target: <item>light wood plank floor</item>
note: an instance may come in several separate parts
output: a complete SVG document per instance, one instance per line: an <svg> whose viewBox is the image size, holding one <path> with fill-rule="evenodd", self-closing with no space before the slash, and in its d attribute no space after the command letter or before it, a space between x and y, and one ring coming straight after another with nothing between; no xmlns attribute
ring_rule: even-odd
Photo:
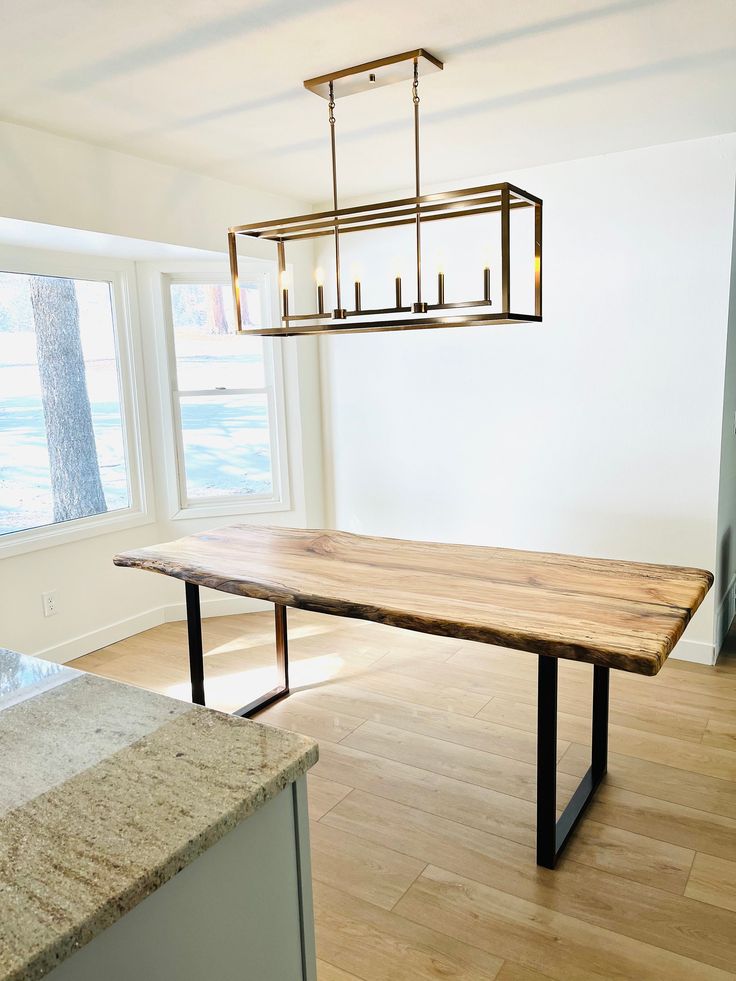
<svg viewBox="0 0 736 981"><path fill-rule="evenodd" d="M321 760L309 776L319 981L491 981L619 979L734 979L736 968L736 657L725 658L715 669L670 660L656 679L611 672L610 772L556 872L536 868L534 855L535 707L536 659L531 655L402 631L380 625L288 611L293 695L260 715L262 721L308 734L319 740ZM273 617L266 613L204 621L208 704L230 711L273 684ZM156 628L73 662L79 668L187 699L186 625L176 622ZM558 756L561 806L588 764L591 667L562 663Z"/></svg>

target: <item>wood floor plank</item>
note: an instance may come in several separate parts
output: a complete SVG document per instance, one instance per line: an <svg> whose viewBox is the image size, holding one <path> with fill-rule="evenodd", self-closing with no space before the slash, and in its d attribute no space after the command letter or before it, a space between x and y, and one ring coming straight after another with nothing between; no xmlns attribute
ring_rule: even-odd
<svg viewBox="0 0 736 981"><path fill-rule="evenodd" d="M695 666L682 661L673 659L667 661L655 679L656 686L672 690L678 690L688 695L696 693L707 695L716 695L720 698L730 699L736 703L736 677L730 673L714 665L707 675L690 669ZM622 691L626 689L627 683L622 676L616 680ZM736 710L736 704L732 707Z"/></svg>
<svg viewBox="0 0 736 981"><path fill-rule="evenodd" d="M409 857L392 849L366 841L351 834L317 821L312 821L310 825L310 837L313 879L340 889L357 898L366 900L374 905L390 910L424 868L426 863Z"/></svg>
<svg viewBox="0 0 736 981"><path fill-rule="evenodd" d="M317 959L317 981L360 981L356 975L347 973L341 969L334 966L325 961Z"/></svg>
<svg viewBox="0 0 736 981"><path fill-rule="evenodd" d="M570 860L612 873L623 878L680 895L684 894L694 855L694 850L656 839L648 835L639 834L597 822L589 817L579 825L566 850L566 857Z"/></svg>
<svg viewBox="0 0 736 981"><path fill-rule="evenodd" d="M490 751L529 763L536 762L536 734L470 717L414 704L363 690L356 684L337 683L297 693L293 697L328 711L357 715L371 720L473 748ZM558 758L562 757L570 746L565 740L558 740Z"/></svg>
<svg viewBox="0 0 736 981"><path fill-rule="evenodd" d="M457 939L541 971L560 981L580 981L641 978L677 981L731 981L729 973L639 941L624 938L619 934L546 909L438 867L429 866L397 904L398 914L429 928L441 928Z"/></svg>
<svg viewBox="0 0 736 981"><path fill-rule="evenodd" d="M617 683L612 689L613 695L629 704L636 704L643 706L654 703L664 705L671 711L678 713L719 718L732 720L736 707L732 698L723 697L716 691L709 690L705 693L695 692L690 693L679 688L665 688L657 685L657 679L640 678L637 686L621 686ZM651 691L647 691L647 682L650 682ZM613 677L617 672L611 672Z"/></svg>
<svg viewBox="0 0 736 981"><path fill-rule="evenodd" d="M460 688L485 696L487 701L501 693L524 702L533 703L536 698L536 682L522 677L507 677L489 672L482 674L466 669L454 667L450 661L432 666L431 673L416 658L403 655L399 656L387 655L380 663L382 669L388 668L392 673L404 678L409 689L415 681L424 679L429 674L434 685Z"/></svg>
<svg viewBox="0 0 736 981"><path fill-rule="evenodd" d="M715 680L709 683L702 689L690 691L682 686L668 687L660 682L661 673L655 677L646 677L612 670L611 678L612 705L624 705L629 708L665 706L668 712L694 716L698 719L716 717L732 721L736 707L734 699L721 693ZM516 695L521 698L534 697L534 673L531 659L520 660L518 654L494 648L494 655L482 655L483 645L476 645L477 653L465 646L437 670L449 681L452 671L457 671L457 677L471 678L475 689L493 692L494 684L498 692ZM560 681L561 695L568 693L579 699L589 699L591 684L590 666L563 662L560 667ZM392 669L401 673L413 674L422 670L415 660L397 658ZM707 674L711 668L700 666Z"/></svg>
<svg viewBox="0 0 736 981"><path fill-rule="evenodd" d="M670 712L655 705L637 706L623 700L615 700L610 706L609 720L611 729L615 727L624 728L635 733L640 731L697 743L702 741L709 719L704 715L700 718ZM531 687L528 696L523 698L497 693L476 713L476 717L521 728L536 730L536 689ZM560 738L568 741L585 743L590 738L592 700L590 691L585 697L577 697L569 693L562 687L558 696L558 730Z"/></svg>
<svg viewBox="0 0 736 981"><path fill-rule="evenodd" d="M549 976L541 973L530 968L509 961L505 961L503 966L497 977L496 981L550 981Z"/></svg>
<svg viewBox="0 0 736 981"><path fill-rule="evenodd" d="M648 796L704 810L727 817L732 817L736 812L736 783L709 775L620 754L609 754L608 772L605 778L607 784ZM573 743L558 764L560 771L581 777L590 765L590 748Z"/></svg>
<svg viewBox="0 0 736 981"><path fill-rule="evenodd" d="M321 778L311 771L307 774L308 804L309 815L311 819L318 820L342 799L350 793L353 788Z"/></svg>
<svg viewBox="0 0 736 981"><path fill-rule="evenodd" d="M533 803L404 764L380 758L339 744L322 746L320 760L314 769L317 775L343 784L349 779L356 788L401 803L409 804L433 814L456 819L470 826L494 832L513 841L531 845L535 840L535 807Z"/></svg>
<svg viewBox="0 0 736 981"><path fill-rule="evenodd" d="M270 706L258 715L258 721L271 725L308 735L319 741L338 742L361 725L365 720L359 717L343 713L327 712L304 701L290 698Z"/></svg>
<svg viewBox="0 0 736 981"><path fill-rule="evenodd" d="M407 632L380 625L354 623L350 621L343 621L343 627L320 635L310 635L294 642L304 656L316 656L322 653L341 655L352 655L362 660L366 664L382 665L383 659L394 655L416 657L419 653L407 639ZM457 650L457 640L449 648L447 638L436 638L426 637L427 643L422 645L422 656L425 663L442 664ZM289 639L291 644L291 622L294 612L289 610ZM375 627L384 632L377 636L370 627Z"/></svg>
<svg viewBox="0 0 736 981"><path fill-rule="evenodd" d="M732 962L736 915L722 911L716 911L680 895L667 894L652 886L628 881L600 869L584 868L566 856L554 872L535 866L533 849L440 817L356 791L325 816L324 822L380 846L389 840L394 848L429 864L440 867L581 922L616 932L623 938L649 943L689 958L723 968Z"/></svg>
<svg viewBox="0 0 736 981"><path fill-rule="evenodd" d="M356 678L354 683L365 691L371 691L408 702L474 717L487 702L489 697L486 693L435 683L430 671L425 678L414 678L410 685L404 676L390 671L381 671L381 664L375 664L376 670Z"/></svg>
<svg viewBox="0 0 736 981"><path fill-rule="evenodd" d="M736 780L736 754L720 748L703 744L699 741L685 740L610 723L609 728L609 751L634 757L732 781ZM526 705L517 701L510 704L503 696L496 696L479 713L477 717L524 729L532 733L536 733L536 706L532 704ZM589 744L591 736L590 722L586 719L566 714L561 710L558 719L558 734L563 741Z"/></svg>
<svg viewBox="0 0 736 981"><path fill-rule="evenodd" d="M733 721L711 718L708 723L702 737L703 744L736 753L736 713L735 711Z"/></svg>
<svg viewBox="0 0 736 981"><path fill-rule="evenodd" d="M531 764L393 727L367 721L343 740L343 744L370 754L441 774L529 801L536 801L536 767ZM563 807L578 785L578 778L562 773L558 781L558 805Z"/></svg>
<svg viewBox="0 0 736 981"><path fill-rule="evenodd" d="M623 695L633 692L648 693L655 686L686 693L688 697L701 694L710 697L733 699L736 695L736 671L728 666L736 662L736 657L722 658L717 666L711 668L671 658L667 660L656 677L648 678L626 672L615 672L612 676L612 686ZM536 669L536 658L535 654L518 652L498 646L492 646L466 641L456 654L449 659L448 663L454 666L466 666L473 670L510 672L532 677ZM590 669L579 663L568 661L561 664L561 675L582 684L590 677Z"/></svg>
<svg viewBox="0 0 736 981"><path fill-rule="evenodd" d="M697 854L692 869L685 893L689 897L725 909L736 911L736 862L704 854Z"/></svg>
<svg viewBox="0 0 736 981"><path fill-rule="evenodd" d="M736 818L726 817L703 810L629 791L604 783L599 789L588 810L588 819L613 827L631 831L692 850L723 857L736 862Z"/></svg>
<svg viewBox="0 0 736 981"><path fill-rule="evenodd" d="M314 889L317 948L320 957L366 981L495 981L502 964L501 959L478 948L449 936L440 930L433 930L355 898L340 890L315 882Z"/></svg>

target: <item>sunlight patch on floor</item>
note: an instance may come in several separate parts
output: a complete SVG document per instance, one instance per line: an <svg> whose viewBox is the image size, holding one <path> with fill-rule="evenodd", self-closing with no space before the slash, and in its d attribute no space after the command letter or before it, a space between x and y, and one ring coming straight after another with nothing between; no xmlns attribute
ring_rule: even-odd
<svg viewBox="0 0 736 981"><path fill-rule="evenodd" d="M232 653L275 644L273 626L262 631L254 634L247 638L240 636L213 647L209 647L204 656L211 657L219 654ZM314 625L293 626L289 624L288 632L289 640L293 641L330 633L334 628L330 626L326 627L321 627ZM205 619L204 630L206 637L206 621Z"/></svg>
<svg viewBox="0 0 736 981"><path fill-rule="evenodd" d="M275 686L277 680L275 665L255 667L225 674L211 674L206 677L206 693L208 706L231 709L246 703L253 698ZM290 688L294 690L327 681L337 676L346 665L344 659L338 655L328 654L290 663ZM191 688L189 679L164 688L163 694L183 700L191 700Z"/></svg>

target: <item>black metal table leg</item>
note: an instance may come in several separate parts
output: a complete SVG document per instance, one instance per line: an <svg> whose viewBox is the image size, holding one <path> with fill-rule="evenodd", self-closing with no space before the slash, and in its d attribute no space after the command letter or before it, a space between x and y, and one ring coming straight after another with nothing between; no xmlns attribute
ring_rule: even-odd
<svg viewBox="0 0 736 981"><path fill-rule="evenodd" d="M556 816L556 767L558 662L556 658L540 655L538 666L537 796L537 865L552 869L591 800L607 768L609 693L610 668L594 665L593 680L592 745L590 767L558 820Z"/></svg>
<svg viewBox="0 0 736 981"><path fill-rule="evenodd" d="M189 659L192 700L194 704L205 705L203 646L199 587L196 583L185 582ZM287 619L286 606L275 605L276 656L278 675L278 683L276 687L231 714L248 717L289 694Z"/></svg>
<svg viewBox="0 0 736 981"><path fill-rule="evenodd" d="M539 656L538 672L537 741L537 864L553 869L556 857L556 768L558 663L556 658Z"/></svg>
<svg viewBox="0 0 736 981"><path fill-rule="evenodd" d="M275 687L234 712L233 714L244 717L250 717L275 702L289 695L288 643L287 628L287 608L282 605L275 605L276 658L278 673L278 681Z"/></svg>
<svg viewBox="0 0 736 981"><path fill-rule="evenodd" d="M608 743L609 693L610 668L594 665L593 692L592 741L592 763L591 768L593 777L597 784L607 771Z"/></svg>
<svg viewBox="0 0 736 981"><path fill-rule="evenodd" d="M199 586L186 581L185 586L188 638L189 659L192 700L194 704L205 705L204 682L204 669Z"/></svg>

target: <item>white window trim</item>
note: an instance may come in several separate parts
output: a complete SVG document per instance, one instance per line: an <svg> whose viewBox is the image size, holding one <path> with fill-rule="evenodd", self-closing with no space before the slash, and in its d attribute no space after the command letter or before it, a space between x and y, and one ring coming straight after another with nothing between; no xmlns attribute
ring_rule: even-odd
<svg viewBox="0 0 736 981"><path fill-rule="evenodd" d="M170 296L171 283L217 283L230 286L229 273L222 263L186 263L157 268L158 290L154 299L155 315L163 325L163 346L159 349L164 370L160 374L161 391L168 394L164 408L164 436L167 457L166 478L167 511L171 520L272 513L292 509L287 438L284 370L281 346L269 337L263 337L264 363L267 383L265 389L228 389L228 395L265 393L268 399L269 429L271 449L273 493L269 495L244 495L235 497L187 498L179 397L196 392L178 392L175 346ZM260 280L263 285L262 296L265 300L265 316L270 316L270 311L278 300L275 262L259 260L240 261L240 279Z"/></svg>
<svg viewBox="0 0 736 981"><path fill-rule="evenodd" d="M143 378L134 262L80 254L64 253L0 246L0 269L5 272L110 282L113 302L112 308L120 382L120 392L130 503L128 508L0 535L0 558L7 557L115 532L152 523L154 518L150 511L152 492L148 476L150 472L150 450L148 445L145 395L137 380Z"/></svg>

